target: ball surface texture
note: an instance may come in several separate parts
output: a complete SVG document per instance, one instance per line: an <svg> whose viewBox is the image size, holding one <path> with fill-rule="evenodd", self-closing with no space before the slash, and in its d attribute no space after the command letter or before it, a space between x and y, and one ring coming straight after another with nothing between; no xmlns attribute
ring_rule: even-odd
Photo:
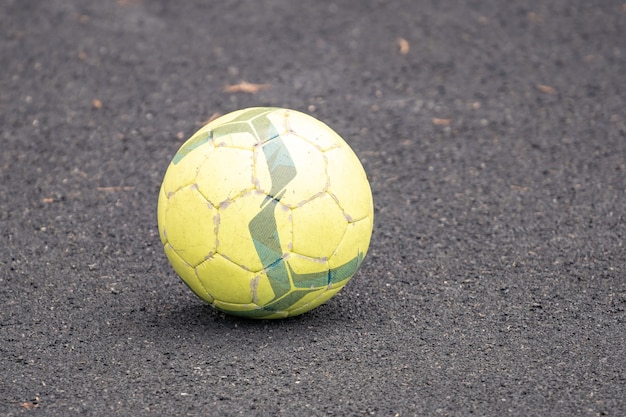
<svg viewBox="0 0 626 417"><path fill-rule="evenodd" d="M249 108L224 115L208 123L182 145L167 168L160 191L158 203L158 228L167 258L177 273L196 295L219 310L233 315L265 319L293 316L306 312L325 302L342 289L355 273L367 253L373 226L373 202L369 183L360 161L346 142L327 125L304 113L281 108Z"/></svg>

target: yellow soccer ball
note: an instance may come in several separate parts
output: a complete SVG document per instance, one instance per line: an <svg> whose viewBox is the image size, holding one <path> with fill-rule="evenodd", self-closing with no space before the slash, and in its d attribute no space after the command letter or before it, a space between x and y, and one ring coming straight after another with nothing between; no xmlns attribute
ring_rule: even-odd
<svg viewBox="0 0 626 417"><path fill-rule="evenodd" d="M366 255L373 227L373 202L369 183L360 161L346 142L327 125L310 116L297 111L277 108L249 108L227 114L205 125L181 146L167 169L160 191L158 203L158 228L167 258L179 276L200 298L223 312L244 317L269 319L298 315L321 305L342 289L355 273Z"/></svg>

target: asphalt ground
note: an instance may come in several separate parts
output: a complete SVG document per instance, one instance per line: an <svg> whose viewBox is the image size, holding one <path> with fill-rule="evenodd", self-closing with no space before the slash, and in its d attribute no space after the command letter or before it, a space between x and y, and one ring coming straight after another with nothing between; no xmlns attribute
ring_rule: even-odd
<svg viewBox="0 0 626 417"><path fill-rule="evenodd" d="M626 416L626 221L626 5L621 1L455 1L397 0L296 1L0 0L0 389L0 415L188 416L414 416ZM228 317L203 304L179 280L165 259L156 228L156 203L162 175L179 145L213 115L256 105L294 108L312 114L338 131L358 154L370 178L375 202L375 227L368 257L355 277L340 294L309 314L281 321L252 321Z"/></svg>

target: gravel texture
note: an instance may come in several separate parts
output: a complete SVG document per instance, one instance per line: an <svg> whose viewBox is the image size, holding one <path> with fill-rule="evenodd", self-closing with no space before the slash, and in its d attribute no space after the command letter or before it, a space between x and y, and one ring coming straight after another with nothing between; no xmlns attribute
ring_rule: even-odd
<svg viewBox="0 0 626 417"><path fill-rule="evenodd" d="M619 1L475 1L377 0L297 1L0 0L0 391L0 415L175 416L468 416L626 416L626 46L626 3ZM227 317L206 306L183 285L166 262L156 227L156 200L164 170L181 143L213 115L256 105L287 107L307 112L329 124L351 144L369 174L375 201L375 227L370 252L357 275L338 296L309 314L281 321L251 321Z"/></svg>

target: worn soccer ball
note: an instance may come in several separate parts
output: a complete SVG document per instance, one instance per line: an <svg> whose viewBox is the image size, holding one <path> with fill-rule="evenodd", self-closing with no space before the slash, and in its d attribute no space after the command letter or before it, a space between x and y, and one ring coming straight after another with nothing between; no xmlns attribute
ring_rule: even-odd
<svg viewBox="0 0 626 417"><path fill-rule="evenodd" d="M277 108L249 108L224 115L204 126L182 145L166 171L158 199L158 228L166 255L177 274L200 298L223 312L244 317L269 319L298 315L321 305L342 289L355 273L367 253L373 225L373 202L369 183L360 161L346 142L327 125L310 116L297 111Z"/></svg>

